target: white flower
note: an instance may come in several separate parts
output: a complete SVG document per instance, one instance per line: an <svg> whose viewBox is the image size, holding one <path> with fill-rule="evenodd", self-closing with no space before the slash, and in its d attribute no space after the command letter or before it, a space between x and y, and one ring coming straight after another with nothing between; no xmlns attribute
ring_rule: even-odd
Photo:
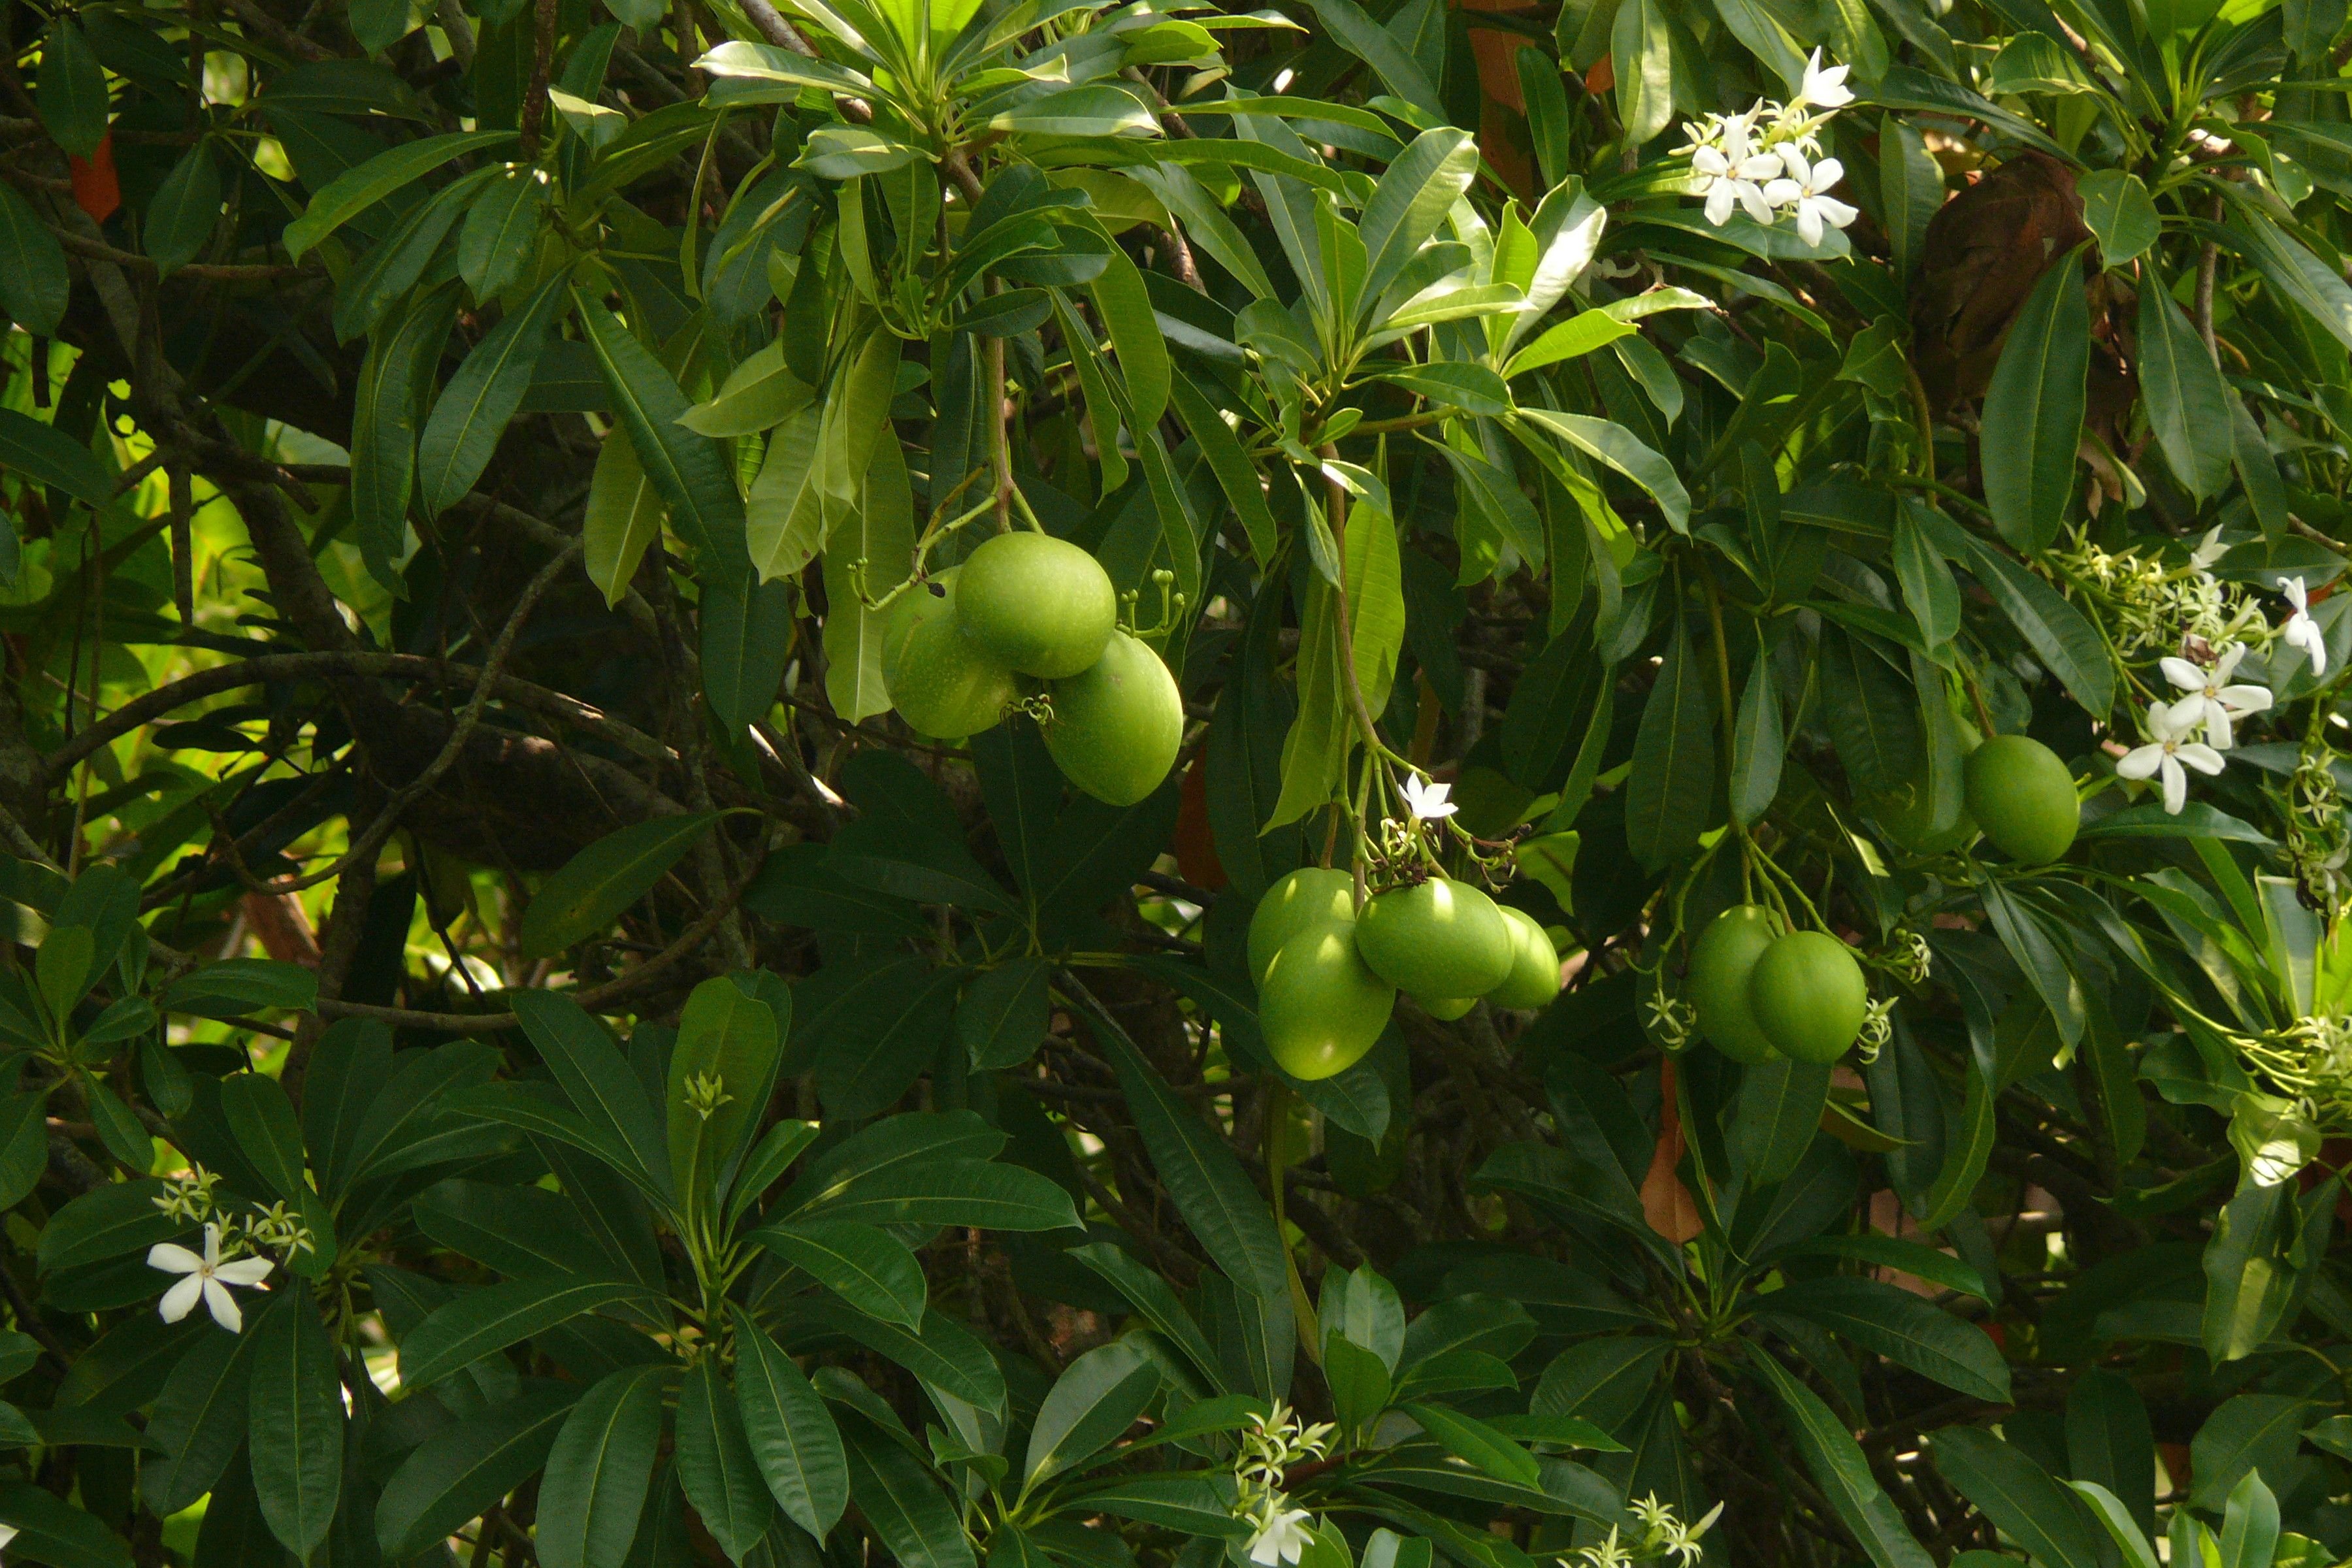
<svg viewBox="0 0 2352 1568"><path fill-rule="evenodd" d="M2179 815L2186 802L2187 781L2184 763L2210 776L2220 773L2226 763L2223 756L2211 747L2188 738L2194 729L2174 723L2173 715L2163 704L2149 707L2147 722L2150 742L2130 752L2115 764L2118 776L2140 781L2160 773L2165 808L2168 814Z"/></svg>
<svg viewBox="0 0 2352 1568"><path fill-rule="evenodd" d="M1822 50L1817 47L1808 61L1796 101L1826 110L1835 110L1852 102L1855 95L1844 84L1852 67L1843 65L1824 68L1822 65Z"/></svg>
<svg viewBox="0 0 2352 1568"><path fill-rule="evenodd" d="M0 1548L5 1548L19 1532L18 1527L0 1523Z"/></svg>
<svg viewBox="0 0 2352 1568"><path fill-rule="evenodd" d="M2210 576L2210 570L2231 548L2221 541L2221 525L2217 524L2202 536L2199 544L2190 555L2189 563L2194 571Z"/></svg>
<svg viewBox="0 0 2352 1568"><path fill-rule="evenodd" d="M1438 820L1454 816L1460 807L1448 800L1451 786L1447 784L1423 780L1416 776L1406 779L1403 789L1406 805L1415 817L1422 820Z"/></svg>
<svg viewBox="0 0 2352 1568"><path fill-rule="evenodd" d="M159 1315L167 1322L178 1322L193 1310L201 1296L217 1324L234 1333L241 1331L241 1313L227 1286L257 1287L275 1267L268 1258L249 1258L225 1262L220 1259L221 1227L209 1224L205 1226L205 1251L201 1257L183 1247L167 1243L152 1246L146 1258L150 1267L186 1277L165 1291L158 1305Z"/></svg>
<svg viewBox="0 0 2352 1568"><path fill-rule="evenodd" d="M1700 127L1690 127L1694 136L1693 170L1699 178L1699 193L1706 197L1705 212L1710 223L1719 226L1727 221L1736 202L1758 224L1769 225L1773 216L1764 195L1763 185L1783 173L1782 153L1756 148L1751 133L1757 109L1748 113L1727 118L1712 128L1712 135L1702 141Z"/></svg>
<svg viewBox="0 0 2352 1568"><path fill-rule="evenodd" d="M1307 1510L1276 1510L1267 1522L1249 1542L1249 1560L1259 1568L1275 1568L1276 1563L1297 1564L1309 1542L1309 1534L1305 1525L1311 1516Z"/></svg>
<svg viewBox="0 0 2352 1568"><path fill-rule="evenodd" d="M2307 613L2307 596L2304 581L2300 576L2282 580L2278 589L2293 606L2294 613L2283 629L2284 638L2289 646L2302 648L2309 658L2313 674L2316 677L2325 673L2327 654L2325 640L2319 629Z"/></svg>
<svg viewBox="0 0 2352 1568"><path fill-rule="evenodd" d="M1788 169L1788 177L1771 181L1763 191L1764 200L1772 206L1793 208L1800 236L1809 247L1820 246L1826 224L1843 229L1856 219L1859 210L1825 194L1843 179L1842 162L1832 157L1811 164L1793 144L1780 149L1779 157Z"/></svg>
<svg viewBox="0 0 2352 1568"><path fill-rule="evenodd" d="M2159 661L2164 676L2189 695L2175 702L2169 710L2169 721L2183 733L2193 732L2200 722L2205 728L2207 741L2218 751L2233 746L2232 720L2270 708L2273 694L2263 686L2230 684L2230 678L2247 651L2242 644L2232 642L2220 649L2214 668L2210 671L2184 658L2168 657Z"/></svg>

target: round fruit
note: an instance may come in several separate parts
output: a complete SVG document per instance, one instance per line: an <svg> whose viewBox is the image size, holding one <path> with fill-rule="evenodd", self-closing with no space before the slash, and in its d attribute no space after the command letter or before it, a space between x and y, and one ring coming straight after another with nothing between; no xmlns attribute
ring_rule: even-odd
<svg viewBox="0 0 2352 1568"><path fill-rule="evenodd" d="M1452 1021L1465 1016L1475 1005L1477 998L1446 999L1423 999L1415 996L1414 1001L1431 1017L1438 1021Z"/></svg>
<svg viewBox="0 0 2352 1568"><path fill-rule="evenodd" d="M1166 666L1150 647L1124 633L1114 632L1097 660L1081 673L1053 683L1049 691L1053 718L1043 730L1049 752L1065 774L1083 791L1114 806L1130 805L1151 795L1171 772L1181 746L1184 717L1180 691ZM960 605L970 584L970 565L957 596Z"/></svg>
<svg viewBox="0 0 2352 1568"><path fill-rule="evenodd" d="M1311 925L1334 921L1354 921L1353 878L1347 870L1304 867L1282 877L1266 890L1252 915L1246 940L1247 963L1254 981L1260 983L1276 951L1295 933Z"/></svg>
<svg viewBox="0 0 2352 1568"><path fill-rule="evenodd" d="M1331 921L1312 925L1284 942L1268 965L1259 990L1259 1023L1264 1040L1278 1066L1297 1079L1313 1080L1333 1076L1358 1062L1376 1043L1392 1011L1396 992L1364 965L1354 945L1352 922Z"/></svg>
<svg viewBox="0 0 2352 1568"><path fill-rule="evenodd" d="M1035 531L1016 531L990 537L964 562L956 595L957 618L964 633L999 662L1039 679L1062 679L1087 670L1103 655L1116 624L1117 596L1110 578L1091 554L1075 544Z"/></svg>
<svg viewBox="0 0 2352 1568"><path fill-rule="evenodd" d="M1488 996L1496 1006L1532 1010L1547 1005L1560 989L1559 959L1552 942L1540 924L1523 911L1507 905L1497 905L1514 938L1514 962L1508 976Z"/></svg>
<svg viewBox="0 0 2352 1568"><path fill-rule="evenodd" d="M1965 763L1967 808L1987 837L2018 862L2031 865L2049 862L2062 856L2074 840L2081 813L2073 778L2063 761L2049 747L2022 735L1996 735L1970 753Z"/></svg>
<svg viewBox="0 0 2352 1568"><path fill-rule="evenodd" d="M883 610L880 648L881 665L886 686L896 680L899 658L912 632L924 623L953 617L953 587L961 568L953 567L906 589Z"/></svg>
<svg viewBox="0 0 2352 1568"><path fill-rule="evenodd" d="M1835 1060L1852 1045L1867 1016L1868 988L1859 964L1843 943L1821 931L1801 931L1779 938L1756 960L1748 984L1748 1004L1765 1038L1785 1057L1823 1065Z"/></svg>
<svg viewBox="0 0 2352 1568"><path fill-rule="evenodd" d="M894 672L885 676L894 707L912 728L923 734L942 738L957 738L978 733L995 725L1020 695L1013 673L960 635L950 616L935 612L912 617L899 642Z"/></svg>
<svg viewBox="0 0 2352 1568"><path fill-rule="evenodd" d="M1491 898L1465 883L1440 877L1370 899L1358 917L1356 944L1374 973L1412 995L1442 998L1485 996L1509 977L1517 952L1510 928Z"/></svg>
<svg viewBox="0 0 2352 1568"><path fill-rule="evenodd" d="M1779 935L1772 914L1762 906L1740 903L1724 910L1706 927L1695 946L1688 979L1687 995L1696 1012L1699 1029L1719 1052L1736 1061L1753 1064L1769 1060L1778 1054L1759 1026L1748 1002L1748 983L1759 958Z"/></svg>
<svg viewBox="0 0 2352 1568"><path fill-rule="evenodd" d="M1869 808L1886 836L1898 845L1919 855L1940 854L1955 849L1976 836L1979 829L1963 799L1952 822L1938 831L1934 825L1934 796L1927 782L1923 780L1902 785L1869 802Z"/></svg>

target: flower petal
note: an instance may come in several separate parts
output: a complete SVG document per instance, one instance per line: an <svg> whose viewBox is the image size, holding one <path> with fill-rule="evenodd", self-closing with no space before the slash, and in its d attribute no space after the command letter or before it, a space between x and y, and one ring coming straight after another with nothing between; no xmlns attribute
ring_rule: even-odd
<svg viewBox="0 0 2352 1568"><path fill-rule="evenodd" d="M2189 660L2178 657L2168 656L2159 659L2159 668L2166 678L2180 689L2202 693L2207 684L2206 671Z"/></svg>
<svg viewBox="0 0 2352 1568"><path fill-rule="evenodd" d="M2273 705L2273 693L2265 687L2242 684L2223 687L2214 694L2215 699L2239 715L2265 710Z"/></svg>
<svg viewBox="0 0 2352 1568"><path fill-rule="evenodd" d="M2168 814L2178 815L2186 804L2187 775L2174 756L2167 755L2162 763L2162 782L2165 808Z"/></svg>
<svg viewBox="0 0 2352 1568"><path fill-rule="evenodd" d="M199 1273L190 1273L174 1284L163 1295L158 1303L158 1314L165 1322L175 1323L184 1318L201 1298L205 1279Z"/></svg>
<svg viewBox="0 0 2352 1568"><path fill-rule="evenodd" d="M2208 775L2218 774L2223 771L2227 760L2216 749L2204 743L2192 742L2179 746L2175 753L2179 761Z"/></svg>
<svg viewBox="0 0 2352 1568"><path fill-rule="evenodd" d="M215 1279L205 1278L203 1282L205 1301L213 1318L219 1326L233 1333L241 1332L242 1321L241 1311L229 1289Z"/></svg>
<svg viewBox="0 0 2352 1568"><path fill-rule="evenodd" d="M215 1270L215 1277L228 1284L247 1287L257 1286L272 1272L276 1264L268 1258L253 1257L221 1264Z"/></svg>
<svg viewBox="0 0 2352 1568"><path fill-rule="evenodd" d="M151 1247L146 1261L150 1267L174 1273L194 1274L205 1267L204 1258L189 1249L172 1243L160 1243Z"/></svg>
<svg viewBox="0 0 2352 1568"><path fill-rule="evenodd" d="M2116 763L2116 773L2122 777L2134 780L2145 780L2156 773L2165 758L2165 748L2158 744L2151 744L2134 749Z"/></svg>

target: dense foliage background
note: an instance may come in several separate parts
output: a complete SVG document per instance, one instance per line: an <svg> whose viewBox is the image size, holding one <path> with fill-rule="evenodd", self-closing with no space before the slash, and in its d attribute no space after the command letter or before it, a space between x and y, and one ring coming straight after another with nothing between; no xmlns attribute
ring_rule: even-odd
<svg viewBox="0 0 2352 1568"><path fill-rule="evenodd" d="M14 1559L58 1564L733 1563L931 1568L1711 1564L2319 1564L2352 1555L2352 1281L2331 1253L2352 1123L2344 528L2352 409L2352 138L2338 0L1310 0L1244 15L1080 0L10 0L0 66L0 896L14 935L0 959L0 1527ZM1182 692L1187 731L1166 781L1126 805L1070 789L1052 700L945 742L893 712L891 619L1003 529L1043 530L1090 551ZM1360 1062L1303 1082L1270 1059L1244 942L1255 901L1299 865L1353 866L1360 895L1429 855L1550 931L1568 984L1542 1009L1398 1005ZM1688 979L1696 936L1742 900L1847 944L1870 977L1861 1042L1839 1063L1731 1060L1701 1040ZM2083 825L2063 856L2031 865L1976 835L1964 759L1992 732L2042 742L2078 782Z"/></svg>

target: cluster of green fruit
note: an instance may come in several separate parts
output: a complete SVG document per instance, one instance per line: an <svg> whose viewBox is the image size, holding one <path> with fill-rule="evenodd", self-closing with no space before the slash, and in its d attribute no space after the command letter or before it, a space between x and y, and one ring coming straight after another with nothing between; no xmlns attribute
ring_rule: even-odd
<svg viewBox="0 0 2352 1568"><path fill-rule="evenodd" d="M1049 710L1042 732L1056 765L1077 788L1113 805L1129 805L1149 796L1167 776L1180 751L1184 716L1178 685L1156 652L1118 627L1118 596L1108 574L1085 549L1044 533L1018 531L990 537L961 564L908 587L887 609L881 650L884 679L897 711L920 734L956 740L991 729L1013 709L1042 694Z"/></svg>
<svg viewBox="0 0 2352 1568"><path fill-rule="evenodd" d="M1309 868L1291 872L1271 886L1253 914L1247 935L1247 959L1257 987L1260 1033L1277 1064L1293 1077L1309 1081L1337 1075L1360 1059L1380 1037L1401 990L1441 1021L1461 1017L1482 997L1503 1008L1539 1008L1560 991L1560 962L1551 939L1536 921L1465 883L1439 876L1380 892L1357 910L1352 875L1347 870Z"/></svg>
<svg viewBox="0 0 2352 1568"><path fill-rule="evenodd" d="M1694 947L1686 991L1701 1033L1726 1056L1748 1065L1780 1058L1823 1065L1837 1060L1857 1038L1869 1013L1869 988L1860 965L1844 943L1820 931L1784 931L1778 916L1763 906L1743 902L1725 910L1709 924ZM2074 781L2064 763L2051 749L2025 736L1997 734L1973 749L1965 763L1965 804L1955 825L1935 831L1919 805L1922 790L1881 810L1882 824L1902 842L1922 852L1945 852L1983 836L2021 865L2054 861L2071 847L2079 826L2080 806Z"/></svg>

